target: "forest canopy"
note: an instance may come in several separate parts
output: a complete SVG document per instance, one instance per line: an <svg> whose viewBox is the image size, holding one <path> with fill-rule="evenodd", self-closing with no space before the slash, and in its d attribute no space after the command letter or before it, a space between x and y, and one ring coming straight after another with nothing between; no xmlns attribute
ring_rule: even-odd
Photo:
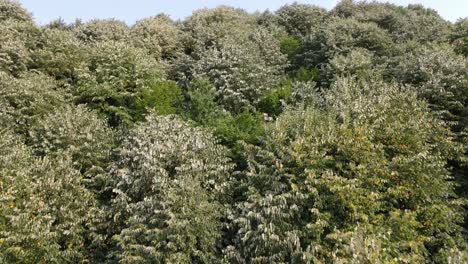
<svg viewBox="0 0 468 264"><path fill-rule="evenodd" d="M0 0L0 263L448 263L468 263L468 17L452 23L443 19L436 11L420 5L400 6L388 3L343 0L330 10L307 4L292 3L274 11L252 13L228 6L197 10L184 20L174 21L166 14L156 14L130 25L115 19L68 22L59 19L42 26L35 23L32 14L15 1Z"/></svg>

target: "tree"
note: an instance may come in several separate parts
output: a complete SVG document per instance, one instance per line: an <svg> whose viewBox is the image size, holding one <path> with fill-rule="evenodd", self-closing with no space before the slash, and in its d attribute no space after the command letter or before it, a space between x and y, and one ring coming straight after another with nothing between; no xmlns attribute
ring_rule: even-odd
<svg viewBox="0 0 468 264"><path fill-rule="evenodd" d="M466 70L467 66L467 59L461 55L456 54L450 46L445 45L435 46L423 47L415 50L415 52L407 54L397 58L398 64L387 71L400 82L412 85L416 87L420 97L428 101L433 111L439 112L443 118L447 121L455 135L455 139L465 145L464 153L459 157L454 157L451 163L452 169L458 183L459 183L458 192L462 197L468 197L467 189L468 183L468 162L468 150L466 146L466 141L468 129L468 86ZM465 226L468 225L467 215L465 217Z"/></svg>
<svg viewBox="0 0 468 264"><path fill-rule="evenodd" d="M216 144L216 140L208 133L202 129L192 127L173 116L158 117L151 113L145 122L136 127L125 141L119 151L120 158L113 171L116 196L113 200L116 221L122 226L114 237L118 247L116 254L120 262L169 262L173 263L188 262L212 262L217 256L217 243L221 235L221 227L220 218L223 214L223 208L219 200L230 169L229 161L226 157L224 148Z"/></svg>
<svg viewBox="0 0 468 264"><path fill-rule="evenodd" d="M36 69L55 78L55 79L63 81L67 84L73 84L77 78L76 70L85 62L85 55L88 49L79 42L72 32L60 29L52 28L54 29L44 28L40 37L41 47L32 51L30 56L31 58L28 65L29 69Z"/></svg>
<svg viewBox="0 0 468 264"><path fill-rule="evenodd" d="M181 36L181 31L167 15L162 14L156 16L138 21L131 29L130 34L132 40L135 46L147 49L157 60L174 58L177 52L180 48L179 44Z"/></svg>
<svg viewBox="0 0 468 264"><path fill-rule="evenodd" d="M124 41L128 37L129 29L127 25L124 22L113 19L100 20L96 19L87 23L79 25L74 28L74 32L77 38L87 44L90 44L98 42L115 41Z"/></svg>
<svg viewBox="0 0 468 264"><path fill-rule="evenodd" d="M468 18L463 18L465 19L459 19L455 24L451 34L450 39L452 43L455 47L454 49L457 53L465 55L465 58L468 54Z"/></svg>
<svg viewBox="0 0 468 264"><path fill-rule="evenodd" d="M137 102L137 106L140 107L142 112L146 114L148 110L153 110L157 113L161 115L175 114L177 112L181 109L182 105L183 98L181 89L177 85L174 81L160 81L155 83L144 89L139 97Z"/></svg>
<svg viewBox="0 0 468 264"><path fill-rule="evenodd" d="M351 49L348 53L342 54L338 54L330 59L329 63L325 67L323 75L327 78L322 78L322 81L328 84L338 77L347 76L355 76L364 77L370 74L375 75L373 74L383 75L378 70L378 68L382 68L382 64L377 63L373 53L366 49L361 48ZM379 70L383 73L383 68Z"/></svg>
<svg viewBox="0 0 468 264"><path fill-rule="evenodd" d="M303 52L300 56L304 67L310 68L327 62L336 55L349 53L352 49L359 48L366 49L374 53L378 56L388 55L393 44L392 40L386 31L378 27L375 23L367 22L361 22L354 18L345 18L331 17L320 28L303 40Z"/></svg>
<svg viewBox="0 0 468 264"><path fill-rule="evenodd" d="M30 59L30 51L36 47L40 34L40 30L30 21L25 22L20 20L8 19L10 20L0 21L0 29L2 33L0 37L0 71L6 72L16 76L19 76L23 72L27 70L27 66Z"/></svg>
<svg viewBox="0 0 468 264"><path fill-rule="evenodd" d="M247 147L248 159L248 169L243 180L246 187L242 198L236 204L231 229L236 238L226 250L228 258L243 262L316 262L321 261L340 262L358 256L369 262L382 261L418 262L428 259L441 263L452 254L461 256L466 248L459 234L461 215L458 200L454 198L450 174L446 167L447 161L456 153L458 146L446 136L451 133L443 123L430 113L427 104L417 99L416 93L379 81L358 81L351 78L341 78L335 82L325 96L325 108L317 107L287 111L267 131L261 147ZM369 240L359 242L355 239L363 232ZM375 247L369 246L370 240L374 241ZM392 236L381 236L389 231Z"/></svg>
<svg viewBox="0 0 468 264"><path fill-rule="evenodd" d="M81 174L73 168L70 161L62 158L54 159L47 158L37 159L32 156L27 148L9 131L2 129L0 136L0 230L0 262L5 263L46 263L81 262L86 261L86 249L84 245L86 230L86 226L91 218L90 211L94 204L93 196L81 183Z"/></svg>
<svg viewBox="0 0 468 264"><path fill-rule="evenodd" d="M32 18L31 16L18 2L9 0L1 0L0 3L0 23L2 23L7 20L14 20L20 22L32 22Z"/></svg>
<svg viewBox="0 0 468 264"><path fill-rule="evenodd" d="M1 104L0 113L5 116L9 116L14 122L9 123L8 126L27 138L29 129L42 117L58 108L62 107L68 103L67 97L65 91L59 89L54 81L48 77L42 74L28 73L24 74L17 79L5 73L0 73L0 98Z"/></svg>
<svg viewBox="0 0 468 264"><path fill-rule="evenodd" d="M255 26L255 20L247 14L248 13L241 9L237 9L225 6L221 6L213 9L203 9L195 11L189 18L185 20L182 26L183 31L187 33L186 37L183 41L184 49L189 52L208 49L217 45L218 41L228 36L234 36L248 32Z"/></svg>
<svg viewBox="0 0 468 264"><path fill-rule="evenodd" d="M275 12L279 25L285 27L288 34L298 39L301 39L311 33L317 28L319 28L325 19L326 11L325 9L310 5L294 3L292 4L283 6Z"/></svg>
<svg viewBox="0 0 468 264"><path fill-rule="evenodd" d="M146 88L150 88L153 84L162 80L164 76L160 64L155 59L148 56L145 50L132 47L123 42L99 42L90 50L85 64L77 70L77 84L71 87L72 92L75 97L75 102L79 104L88 104L88 106L102 114L108 119L110 126L115 127L123 124L128 125L142 118L138 113L139 109L137 105L138 98Z"/></svg>
<svg viewBox="0 0 468 264"><path fill-rule="evenodd" d="M248 35L232 37L231 36L218 40L217 48L213 47L204 50L192 57L187 57L177 63L177 68L189 67L188 72L183 76L178 77L181 81L194 79L207 78L215 85L217 100L225 109L234 113L238 113L248 110L254 109L257 105L260 98L264 93L275 86L278 82L285 68L286 59L280 51L278 41L271 36L266 30L259 28Z"/></svg>
<svg viewBox="0 0 468 264"><path fill-rule="evenodd" d="M416 86L421 96L429 101L432 107L436 111L443 111L447 121L457 121L453 128L455 132L461 132L468 126L467 119L468 115L468 111L466 107L468 103L467 93L468 89L468 85L466 81L466 76L467 59L454 53L452 48L446 45L422 47L413 52L402 56L398 58L399 64L389 69L388 72L402 83L409 84Z"/></svg>
<svg viewBox="0 0 468 264"><path fill-rule="evenodd" d="M426 8L420 5L410 5L403 7L388 3L369 2L361 1L357 2L350 0L343 0L335 6L331 13L333 15L345 18L353 18L362 22L371 22L375 23L381 28L387 31L392 37L393 41L400 43L408 41L416 41L420 43L439 42L446 41L450 31L450 23L446 21L434 10Z"/></svg>
<svg viewBox="0 0 468 264"><path fill-rule="evenodd" d="M60 157L67 157L72 161L74 168L79 170L88 178L93 177L93 171L98 170L101 172L106 168L109 161L110 151L113 146L113 133L107 126L105 120L100 119L96 114L88 109L83 105L77 106L68 106L57 109L41 118L30 130L29 135L29 141L35 154L39 156ZM91 185L95 185L98 183L91 181Z"/></svg>

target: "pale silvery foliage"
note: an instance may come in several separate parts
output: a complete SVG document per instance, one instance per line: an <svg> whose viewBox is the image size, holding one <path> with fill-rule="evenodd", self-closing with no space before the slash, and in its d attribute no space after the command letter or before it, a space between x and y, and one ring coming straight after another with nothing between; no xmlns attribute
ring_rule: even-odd
<svg viewBox="0 0 468 264"><path fill-rule="evenodd" d="M0 100L0 127L4 128L8 128L14 121L14 117L9 114L10 113L14 111L14 110L6 101L2 100Z"/></svg>
<svg viewBox="0 0 468 264"><path fill-rule="evenodd" d="M137 89L146 82L160 78L162 74L159 63L148 55L146 50L140 48L136 48L126 43L113 41L109 41L94 44L88 53L87 62L83 67L78 70L79 74L79 82L89 82L97 84L107 84L118 90Z"/></svg>
<svg viewBox="0 0 468 264"><path fill-rule="evenodd" d="M89 107L96 109L107 116L109 123L115 126L124 123L130 123L134 119L139 119L138 114L134 113L137 107L137 97L143 90L156 82L161 80L164 74L161 65L153 57L149 56L145 49L137 48L122 42L109 41L105 42L99 42L92 46L89 51L86 58L86 63L83 63L80 68L76 69L77 79L77 84L71 87L72 93L76 96L75 99L78 103L87 103Z"/></svg>
<svg viewBox="0 0 468 264"><path fill-rule="evenodd" d="M456 47L454 48L457 53L462 54L466 56L468 55L468 18L462 18L464 19L459 19L454 25L451 33L450 38L451 43Z"/></svg>
<svg viewBox="0 0 468 264"><path fill-rule="evenodd" d="M422 47L411 53L408 53L396 58L399 62L395 67L388 69L389 73L402 83L410 84L416 87L420 96L428 100L434 110L444 112L444 117L449 121L453 121L457 122L453 127L456 132L462 131L468 127L468 87L467 76L468 59L461 55L456 54L450 46L442 45L436 46Z"/></svg>
<svg viewBox="0 0 468 264"><path fill-rule="evenodd" d="M287 65L286 57L280 51L278 42L266 29L259 28L246 35L239 35L229 36L218 40L217 46L204 50L195 56L199 59L191 59L191 72L192 78L209 78L214 84L219 102L229 111L238 112L255 107L263 94L276 86Z"/></svg>
<svg viewBox="0 0 468 264"><path fill-rule="evenodd" d="M462 217L460 213L459 200L446 197L453 193L450 174L446 168L447 160L457 149L457 145L446 136L450 133L443 123L430 113L426 103L418 100L416 92L377 80L370 81L351 78L338 78L325 95L324 106L288 110L266 129L261 147L245 147L248 167L243 178L249 188L244 192L245 198L234 205L231 226L236 232L233 242L226 250L228 261L253 262L319 262L344 263L353 257L369 263L394 261L404 263L415 263L427 260L440 261L451 254L448 249L462 240L458 234ZM364 232L369 240L357 239ZM463 251L464 246L462 242L457 250Z"/></svg>
<svg viewBox="0 0 468 264"><path fill-rule="evenodd" d="M74 77L76 77L75 71L84 63L85 55L88 51L80 42L71 31L58 29L59 28L42 28L40 42L41 40L41 46L31 51L31 55L30 68L37 69L54 77L59 80L63 80L72 81Z"/></svg>
<svg viewBox="0 0 468 264"><path fill-rule="evenodd" d="M232 7L221 6L213 9L203 9L195 11L188 19L183 22L182 26L182 30L187 33L186 39L184 41L184 45L188 48L196 51L210 47L215 46L219 40L227 36L236 36L251 31L254 27L255 20L251 17L244 10L232 8Z"/></svg>
<svg viewBox="0 0 468 264"><path fill-rule="evenodd" d="M90 211L94 204L93 196L81 183L81 174L73 168L70 160L45 158L39 159L32 157L29 150L10 132L2 129L0 137L0 263L48 263L81 262L86 259L84 245L85 227L91 218Z"/></svg>
<svg viewBox="0 0 468 264"><path fill-rule="evenodd" d="M268 29L255 24L255 17L248 15L245 11L226 7L219 7L215 9L197 11L181 25L185 34L184 41L185 54L181 55L175 63L173 70L177 80L183 83L198 78L208 78L214 85L218 101L225 109L235 112L241 112L245 110L254 108L264 93L275 86L287 65L287 58L281 53L279 42Z"/></svg>
<svg viewBox="0 0 468 264"><path fill-rule="evenodd" d="M331 12L331 14L342 17L352 17L363 22L373 22L389 32L395 42L400 43L411 40L415 40L421 43L435 41L445 41L449 33L450 23L442 18L435 10L427 8L417 4L404 7L388 3L369 2L361 1L363 2L346 0L339 3Z"/></svg>
<svg viewBox="0 0 468 264"><path fill-rule="evenodd" d="M53 110L66 104L67 100L65 93L57 88L55 82L50 78L41 74L30 73L21 75L18 79L11 76L5 73L0 73L0 105L0 114L9 116L16 121L7 125L12 127L18 132L25 134L37 119Z"/></svg>
<svg viewBox="0 0 468 264"><path fill-rule="evenodd" d="M108 159L113 142L113 136L112 132L107 126L106 122L98 117L95 113L89 110L83 105L77 106L67 106L63 108L59 108L40 119L31 129L29 133L29 141L36 154L43 155L55 156L59 157L63 156L71 159L75 168L86 171L95 166L102 166L104 161Z"/></svg>
<svg viewBox="0 0 468 264"><path fill-rule="evenodd" d="M25 22L31 22L32 20L31 14L26 11L17 1L7 0L0 0L0 22L5 22L3 21L11 19L13 20Z"/></svg>
<svg viewBox="0 0 468 264"><path fill-rule="evenodd" d="M30 60L30 49L34 47L35 41L39 35L39 31L32 22L25 22L11 19L0 22L0 30L2 33L0 36L0 71L8 72L17 75L21 72L27 70L27 65Z"/></svg>
<svg viewBox="0 0 468 264"><path fill-rule="evenodd" d="M235 234L231 239L231 244L224 249L224 259L229 263L306 263L312 260L306 245L301 241L301 237L312 229L305 226L303 221L304 213L313 202L314 193L306 194L300 193L296 185L297 181L293 177L283 162L271 149L263 149L259 147L245 145L243 149L246 155L248 167L240 181L245 185L245 198L235 203L229 215L229 228L231 233Z"/></svg>
<svg viewBox="0 0 468 264"><path fill-rule="evenodd" d="M299 59L306 65L316 66L329 60L338 54L348 54L352 49L359 48L366 49L373 52L378 56L386 55L391 49L392 41L387 31L383 29L379 28L377 24L368 22L361 22L353 18L346 18L330 17L321 27L316 29L309 35L305 37L303 43L304 50Z"/></svg>
<svg viewBox="0 0 468 264"><path fill-rule="evenodd" d="M214 259L216 244L220 236L220 227L219 218L223 215L222 207L216 200L223 191L230 167L225 148L217 144L215 139L203 129L192 127L173 116L158 117L151 113L145 122L136 127L124 142L119 151L120 158L112 174L115 181L114 191L117 195L113 201L115 212L114 220L122 226L120 232L114 237L119 247L117 254L122 263L153 262L186 263L192 261L209 262Z"/></svg>
<svg viewBox="0 0 468 264"><path fill-rule="evenodd" d="M275 12L277 19L278 24L286 28L287 32L291 35L296 37L300 39L301 38L311 33L315 29L319 27L323 22L326 14L326 10L322 8L310 5L294 3L292 4L283 6Z"/></svg>
<svg viewBox="0 0 468 264"><path fill-rule="evenodd" d="M128 26L124 22L113 19L100 20L96 19L87 23L77 26L74 30L75 34L77 38L85 43L91 43L109 41L122 41L126 40L129 30Z"/></svg>
<svg viewBox="0 0 468 264"><path fill-rule="evenodd" d="M316 83L312 81L302 82L304 81L297 81L292 84L290 97L288 98L288 102L292 105L298 105L303 104L308 105L312 103L315 103L319 100L317 91L318 89Z"/></svg>
<svg viewBox="0 0 468 264"><path fill-rule="evenodd" d="M374 57L372 52L366 49L360 48L352 49L352 50L345 54L339 54L335 56L330 60L325 69L326 74L328 78L328 81L332 81L335 76L354 75L361 76L372 69L378 66L373 67L373 63Z"/></svg>
<svg viewBox="0 0 468 264"><path fill-rule="evenodd" d="M180 30L168 16L162 14L156 16L144 19L137 22L131 29L130 36L135 46L147 49L157 60L172 58L180 47L179 44L181 34Z"/></svg>

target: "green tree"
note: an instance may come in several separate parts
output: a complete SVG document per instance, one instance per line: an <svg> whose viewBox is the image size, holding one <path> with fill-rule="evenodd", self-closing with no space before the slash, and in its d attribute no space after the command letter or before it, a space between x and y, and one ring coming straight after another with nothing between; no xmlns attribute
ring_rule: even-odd
<svg viewBox="0 0 468 264"><path fill-rule="evenodd" d="M217 102L227 110L236 113L254 109L257 105L260 98L265 92L274 87L278 83L286 65L286 57L281 53L279 43L269 32L264 29L257 29L246 35L234 36L230 36L217 40L217 47L206 49L197 54L193 54L189 57L185 57L176 63L177 69L189 68L185 75L178 78L181 81L204 78L209 79L213 84L215 88Z"/></svg>
<svg viewBox="0 0 468 264"><path fill-rule="evenodd" d="M234 36L248 32L255 26L255 21L245 10L224 6L211 9L203 9L194 11L193 14L182 23L182 30L187 34L183 41L184 49L189 52L198 51L213 47L217 45L218 41L228 36Z"/></svg>
<svg viewBox="0 0 468 264"><path fill-rule="evenodd" d="M90 211L95 205L93 196L81 183L81 174L73 168L71 161L62 158L54 159L49 158L37 159L33 157L28 149L9 131L2 129L0 136L0 257L1 263L48 263L81 262L86 261L86 249L84 245L85 240L86 226L91 218Z"/></svg>
<svg viewBox="0 0 468 264"><path fill-rule="evenodd" d="M466 140L468 133L468 90L467 59L461 55L456 54L451 46L446 45L422 47L413 52L397 58L399 63L387 71L398 80L403 83L415 86L420 96L429 102L432 110L438 112L447 121L455 135L455 139L466 147L461 157L455 157L451 162L452 169L460 186L458 188L458 193L465 198L468 197L468 149L466 144ZM468 217L465 215L465 228L468 224Z"/></svg>
<svg viewBox="0 0 468 264"><path fill-rule="evenodd" d="M452 129L456 132L460 132L466 129L468 125L468 111L467 107L468 103L468 86L466 69L468 64L467 59L462 56L455 54L451 46L446 45L422 47L413 52L398 58L399 64L387 71L402 83L409 84L416 86L422 98L427 99L435 111L443 111L446 121L456 121Z"/></svg>
<svg viewBox="0 0 468 264"><path fill-rule="evenodd" d="M198 79L190 84L187 99L186 108L184 112L184 116L188 117L199 124L212 130L213 134L219 138L220 143L230 148L230 156L237 165L243 164L243 160L239 142L258 143L259 139L263 133L263 118L261 114L254 112L245 111L238 114L233 114L224 110L216 101L216 94L213 86L207 79Z"/></svg>
<svg viewBox="0 0 468 264"><path fill-rule="evenodd" d="M400 43L410 41L416 41L420 43L439 42L445 42L450 32L450 23L442 18L436 11L419 5L410 5L403 7L388 3L368 2L363 1L343 0L335 6L331 13L333 15L345 18L353 18L363 22L370 22L375 23L381 28L387 31L395 42Z"/></svg>
<svg viewBox="0 0 468 264"><path fill-rule="evenodd" d="M468 56L468 18L463 18L465 19L459 19L455 24L451 34L450 39L455 48L454 48L457 53L465 55L465 57Z"/></svg>
<svg viewBox="0 0 468 264"><path fill-rule="evenodd" d="M147 88L143 89L140 96L137 102L137 106L145 113L149 110L153 110L157 113L161 115L175 114L179 110L181 109L182 105L183 98L181 89L177 85L174 81L170 81L164 80L152 84Z"/></svg>
<svg viewBox="0 0 468 264"><path fill-rule="evenodd" d="M96 110L107 118L111 126L114 127L124 124L128 125L143 118L138 114L139 108L137 105L138 100L145 89L149 88L155 83L162 80L164 75L162 71L161 66L155 59L148 56L146 51L141 49L135 48L121 42L102 42L97 44L90 50L85 64L77 70L77 84L70 88L78 104L86 103L90 107Z"/></svg>
<svg viewBox="0 0 468 264"><path fill-rule="evenodd" d="M346 76L352 76L365 77L371 75L382 75L384 70L382 64L379 63L378 59L374 56L373 52L363 48L355 48L344 54L338 54L331 58L324 68L321 80L324 83L329 84L334 81L337 77Z"/></svg>
<svg viewBox="0 0 468 264"><path fill-rule="evenodd" d="M453 185L450 174L446 167L448 159L455 155L459 146L449 139L450 132L443 123L431 114L426 103L418 100L416 93L379 81L358 81L351 78L341 78L334 83L330 92L326 94L325 108L316 107L288 111L268 128L260 148L247 146L245 150L248 156L248 168L242 181L245 185L244 198L235 204L232 225L235 236L231 245L226 248L226 255L229 261L266 263L271 262L345 262L357 256L368 263L391 261L412 263L429 260L445 263L449 257L462 256L465 246L460 234L461 209L453 195ZM367 239L355 240L364 232Z"/></svg>

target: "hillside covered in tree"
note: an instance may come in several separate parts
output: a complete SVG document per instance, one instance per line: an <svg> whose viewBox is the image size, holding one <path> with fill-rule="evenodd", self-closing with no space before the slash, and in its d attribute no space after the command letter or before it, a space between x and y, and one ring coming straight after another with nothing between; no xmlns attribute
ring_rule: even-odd
<svg viewBox="0 0 468 264"><path fill-rule="evenodd" d="M68 24L59 19L41 27L35 23L31 14L15 1L0 0L0 263L367 263L468 263L467 243L468 151L468 18L449 23L432 10L420 5L399 6L384 3L343 0L330 10L306 4L289 4L273 12L251 13L228 6L198 10L183 21L174 21L162 13L128 25L113 18Z"/></svg>

